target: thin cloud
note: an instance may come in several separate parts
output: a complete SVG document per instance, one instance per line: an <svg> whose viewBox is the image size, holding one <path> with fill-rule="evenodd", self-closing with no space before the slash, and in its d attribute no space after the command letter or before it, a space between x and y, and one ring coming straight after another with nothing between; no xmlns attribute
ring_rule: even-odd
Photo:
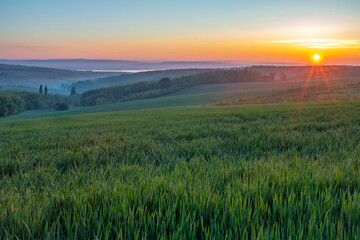
<svg viewBox="0 0 360 240"><path fill-rule="evenodd" d="M327 39L297 39L293 40L284 40L272 41L272 43L279 43L294 44L298 44L299 46L303 46L309 48L323 49L336 48L360 48L360 40L347 40Z"/></svg>
<svg viewBox="0 0 360 240"><path fill-rule="evenodd" d="M25 45L13 45L15 46L11 46L14 48L26 50L30 49L31 50L47 49L49 49L49 47L45 46L41 46Z"/></svg>

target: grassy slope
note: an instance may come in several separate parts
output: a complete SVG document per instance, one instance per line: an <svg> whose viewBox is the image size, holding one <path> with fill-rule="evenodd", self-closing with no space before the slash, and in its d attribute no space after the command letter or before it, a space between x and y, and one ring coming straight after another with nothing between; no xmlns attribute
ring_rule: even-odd
<svg viewBox="0 0 360 240"><path fill-rule="evenodd" d="M297 82L275 82L271 83L267 82L247 83L223 84L213 84L197 86L193 87L162 97L150 99L132 101L84 108L82 107L74 108L68 111L60 112L52 110L26 111L22 113L4 118L0 118L0 121L36 118L56 116L71 115L89 113L143 109L156 108L163 108L187 106L192 106L211 105L222 100L227 99L229 100L241 97L269 95L275 91L286 89L293 87L300 87L306 85L302 80ZM328 83L343 83L347 84L353 82L357 82L360 80L356 78L357 79L351 79L332 81ZM359 85L348 88L348 91L352 94L360 94ZM309 85L325 84L323 81L312 81L307 84Z"/></svg>
<svg viewBox="0 0 360 240"><path fill-rule="evenodd" d="M216 84L199 86L187 89L174 94L162 97L150 99L132 101L84 108L85 107L74 108L68 111L61 112L50 110L27 111L22 113L4 118L0 118L0 121L7 120L12 120L45 117L91 113L102 112L128 110L133 110L153 108L162 108L186 106L194 106L209 105L222 100L225 98L229 99L249 95L260 95L268 93L275 89L283 88L282 84L276 84L272 87L267 83L241 83L239 84ZM228 89L236 90L234 91L228 91Z"/></svg>
<svg viewBox="0 0 360 240"><path fill-rule="evenodd" d="M128 238L143 237L148 238L169 237L187 239L212 237L217 238L254 238L357 239L360 235L360 138L360 102L336 102L328 103L188 108L129 111L4 122L0 123L0 159L1 179L0 184L1 202L0 235L11 238L15 236L20 239L35 238Z"/></svg>
<svg viewBox="0 0 360 240"><path fill-rule="evenodd" d="M90 113L105 112L132 110L159 108L179 107L190 106L194 106L207 104L211 104L214 102L206 96L196 95L192 96L186 96L164 97L150 99L131 101L119 103L111 104L89 107L79 107L73 108L67 111L43 110L29 111L23 112L17 115L14 115L3 118L0 118L0 122L3 121L25 119L39 118L48 117L59 116L74 115Z"/></svg>
<svg viewBox="0 0 360 240"><path fill-rule="evenodd" d="M304 81L290 81L282 82L284 81L266 82L251 82L228 84L215 84L201 85L185 89L181 91L168 95L169 96L189 95L198 94L205 94L210 93L216 96L217 94L220 96L224 94L228 96L239 94L247 96L254 95L258 95L262 92L266 94L273 91L281 90L285 89L316 85L333 84L344 84L359 83L360 77L356 78L353 78L337 80L329 80L325 82L324 80L312 80L307 82L303 80Z"/></svg>

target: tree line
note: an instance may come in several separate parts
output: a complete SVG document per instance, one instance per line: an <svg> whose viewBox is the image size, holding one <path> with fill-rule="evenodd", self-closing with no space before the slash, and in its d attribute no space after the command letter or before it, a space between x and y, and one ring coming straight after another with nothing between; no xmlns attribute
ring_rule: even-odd
<svg viewBox="0 0 360 240"><path fill-rule="evenodd" d="M90 106L106 104L121 101L125 101L157 97L181 90L190 87L198 85L207 84L236 83L245 82L270 81L269 78L264 76L259 72L246 69L219 70L184 76L177 78L170 79L168 78L162 78L161 80L148 82L137 82L132 84L112 87L103 88L87 91L81 95L81 104L84 106Z"/></svg>
<svg viewBox="0 0 360 240"><path fill-rule="evenodd" d="M76 94L75 88L71 89L71 92L69 96L54 94L49 94L47 86L40 85L38 93L30 92L0 92L0 117L2 117L17 114L23 111L29 110L50 109L60 110L64 110L68 109L70 105L75 106L80 106L80 95Z"/></svg>

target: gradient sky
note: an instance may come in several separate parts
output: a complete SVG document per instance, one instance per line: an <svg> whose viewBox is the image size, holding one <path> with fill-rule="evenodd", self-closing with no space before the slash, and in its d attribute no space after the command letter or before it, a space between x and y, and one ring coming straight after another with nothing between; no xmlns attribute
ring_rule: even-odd
<svg viewBox="0 0 360 240"><path fill-rule="evenodd" d="M308 63L313 54L319 53L327 64L360 64L360 0L304 0L300 1L290 0L254 0L250 1L232 0L127 0L0 0L0 59L42 59L65 58L115 59L132 60L219 60L253 62L283 62Z"/></svg>

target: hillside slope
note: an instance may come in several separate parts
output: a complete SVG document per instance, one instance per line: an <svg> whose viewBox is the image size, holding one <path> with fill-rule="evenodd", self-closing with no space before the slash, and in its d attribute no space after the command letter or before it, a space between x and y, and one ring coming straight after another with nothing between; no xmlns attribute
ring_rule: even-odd
<svg viewBox="0 0 360 240"><path fill-rule="evenodd" d="M160 97L148 99L138 100L102 105L86 107L74 107L67 111L43 110L31 111L23 112L17 115L9 116L4 118L0 118L0 121L8 121L12 120L38 118L55 116L74 115L91 113L145 109L199 106L218 104L220 101L226 104L238 99L257 98L256 103L266 103L272 100L277 103L277 95L290 98L286 99L281 98L281 102L296 102L301 100L303 94L315 94L318 96L323 97L324 101L328 101L347 100L360 98L360 77L358 80L351 79L329 81L327 86L322 82L315 81L311 82L305 82L301 81L295 82L278 82L274 83L264 82L251 83L215 84L204 85L192 87L175 93ZM310 88L312 85L323 90L319 95L318 90Z"/></svg>
<svg viewBox="0 0 360 240"><path fill-rule="evenodd" d="M132 84L138 82L145 82L150 81L159 80L163 78L175 78L180 77L186 75L190 75L205 72L211 71L214 69L170 69L172 70L150 71L135 73L126 73L119 76L114 76L101 78L94 81L90 80L86 81L73 82L69 88L74 87L81 93L89 90L107 87Z"/></svg>

